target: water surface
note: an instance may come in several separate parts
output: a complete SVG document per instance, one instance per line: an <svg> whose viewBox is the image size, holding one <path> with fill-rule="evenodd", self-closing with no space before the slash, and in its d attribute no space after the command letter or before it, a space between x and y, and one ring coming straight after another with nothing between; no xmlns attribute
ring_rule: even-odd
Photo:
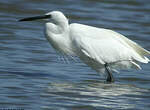
<svg viewBox="0 0 150 110"><path fill-rule="evenodd" d="M1 0L0 3L0 58L1 63L0 64L0 108L22 108L26 110L109 110L148 110L150 107L150 64L142 65L143 69L139 71L133 70L124 70L120 71L120 74L114 74L116 81L114 84L105 84L104 79L80 61L78 59L74 62L69 60L64 62L61 57L54 51L45 38L43 33L44 25L44 21L29 22L23 23L17 22L18 19L30 16L41 15L53 10L59 10L65 13L71 23L75 22L94 26L98 27L111 29L123 34L124 35L138 43L149 51L150 49L150 1L146 0L126 0L122 1L114 0L109 1L101 0L102 1L94 0L35 0Z"/></svg>

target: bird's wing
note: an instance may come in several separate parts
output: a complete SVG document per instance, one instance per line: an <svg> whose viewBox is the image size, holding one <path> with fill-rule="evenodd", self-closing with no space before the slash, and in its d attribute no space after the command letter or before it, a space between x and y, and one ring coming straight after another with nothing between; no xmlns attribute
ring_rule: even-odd
<svg viewBox="0 0 150 110"><path fill-rule="evenodd" d="M140 55L142 56L140 57L150 56L150 52L143 48L139 45L131 40L116 32L112 31L111 31L116 37L117 39L125 45L128 46L133 49ZM118 38L119 36L119 40Z"/></svg>
<svg viewBox="0 0 150 110"><path fill-rule="evenodd" d="M127 43L126 42L124 39L125 39L129 40L126 38L122 39L121 35L114 32L110 30L106 29L98 28L84 25L80 24L71 24L70 27L70 35L76 49L80 57L85 56L86 56L95 60L96 61L100 62L101 64L117 62L122 61L129 60L133 60L133 59L144 63L146 59L143 58L130 46L132 44L132 41L127 41L131 43L130 45Z"/></svg>

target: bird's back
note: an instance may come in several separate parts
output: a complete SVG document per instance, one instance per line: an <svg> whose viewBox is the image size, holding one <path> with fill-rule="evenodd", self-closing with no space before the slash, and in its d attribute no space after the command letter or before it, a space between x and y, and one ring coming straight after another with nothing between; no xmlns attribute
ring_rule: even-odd
<svg viewBox="0 0 150 110"><path fill-rule="evenodd" d="M74 42L75 48L77 48L77 54L80 53L80 57L85 56L94 60L102 64L106 63L120 62L124 60L129 61L127 62L134 60L132 61L136 61L144 63L148 63L149 59L145 56L150 55L150 52L146 50L134 42L129 39L118 33L108 29L98 28L90 26L74 23L72 24L70 24L70 35L73 42ZM140 68L135 62L134 64L135 66L139 68ZM87 60L86 58L85 60Z"/></svg>

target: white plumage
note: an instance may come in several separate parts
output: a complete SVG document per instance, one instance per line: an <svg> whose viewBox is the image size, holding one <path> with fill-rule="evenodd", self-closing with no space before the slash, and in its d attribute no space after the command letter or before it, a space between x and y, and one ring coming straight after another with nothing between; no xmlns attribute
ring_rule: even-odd
<svg viewBox="0 0 150 110"><path fill-rule="evenodd" d="M113 65L110 66L114 67L112 66L116 67L116 65L123 68L132 66L134 67L135 66L139 68L140 67L134 64L136 63L132 63L132 62L136 61L144 63L148 63L148 58L144 56L146 55L150 55L150 53L144 49L142 48L134 42L128 39L122 35L111 30L106 29L98 28L93 27L79 24L72 24L70 25L71 35L69 36L78 36L76 37L72 37L72 40L76 50L77 50L76 54L82 58L80 59L85 59L81 57L88 57L100 63L100 65L104 65L106 62ZM125 65L127 64L125 63L130 63L130 64Z"/></svg>
<svg viewBox="0 0 150 110"><path fill-rule="evenodd" d="M150 52L146 50L134 42L130 40L122 35L118 33L108 29L98 28L81 24L73 23L68 25L68 21L64 14L58 11L53 11L51 12L46 14L43 18L51 18L53 23L48 22L46 25L45 31L47 40L48 40L53 47L58 51L64 54L78 56L82 61L95 70L99 73L104 73L104 72L108 73L108 76L107 81L112 82L113 78L110 72L114 69L118 69L133 68L139 69L141 68L138 63L149 63L149 59L145 56L150 56ZM36 17L32 17L28 18L22 19L19 21L27 21L36 19ZM41 17L37 17L38 19L43 17L39 16Z"/></svg>

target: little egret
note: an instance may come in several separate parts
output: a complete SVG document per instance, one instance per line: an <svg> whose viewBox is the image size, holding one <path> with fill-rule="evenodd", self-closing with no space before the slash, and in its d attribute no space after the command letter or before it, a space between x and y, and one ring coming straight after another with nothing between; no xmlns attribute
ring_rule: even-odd
<svg viewBox="0 0 150 110"><path fill-rule="evenodd" d="M59 52L66 55L75 56L79 57L82 61L93 69L98 73L106 73L107 76L106 81L109 82L114 82L114 79L112 73L114 71L116 71L116 69L127 69L131 68L140 69L139 63L149 63L149 59L145 56L150 56L150 52L146 50L140 46L136 43L130 40L124 36L118 33L108 29L99 28L81 24L75 23L70 24L69 25L68 20L62 12L58 11L52 11L42 16L30 17L18 20L21 21L30 21L40 19L51 19L52 23L51 22L47 22L45 26L45 30L46 36L47 39L54 49L55 49Z"/></svg>

